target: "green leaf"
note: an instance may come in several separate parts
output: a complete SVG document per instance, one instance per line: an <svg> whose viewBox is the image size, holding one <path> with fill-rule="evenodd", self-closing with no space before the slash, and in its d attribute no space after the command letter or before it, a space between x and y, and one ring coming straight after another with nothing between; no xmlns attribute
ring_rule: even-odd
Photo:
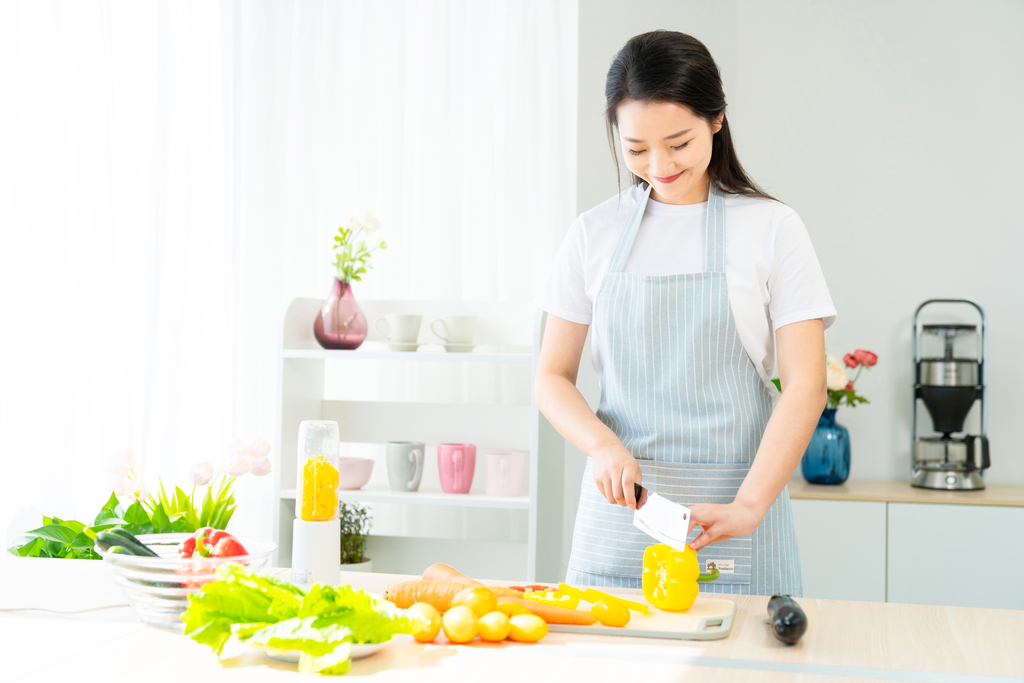
<svg viewBox="0 0 1024 683"><path fill-rule="evenodd" d="M80 531L69 544L69 548L75 550L92 548L94 545L94 539L90 538L86 533Z"/></svg>
<svg viewBox="0 0 1024 683"><path fill-rule="evenodd" d="M781 390L781 380L777 378L776 378L771 380L771 381L776 387L780 392Z"/></svg>
<svg viewBox="0 0 1024 683"><path fill-rule="evenodd" d="M242 641L251 646L282 650L296 650L314 656L320 656L330 653L340 644L351 638L351 629L334 619L315 617L300 618L296 617L264 627Z"/></svg>
<svg viewBox="0 0 1024 683"><path fill-rule="evenodd" d="M153 527L153 533L169 533L173 530L170 520L165 511L163 503L158 503L154 508L151 518L151 522Z"/></svg>
<svg viewBox="0 0 1024 683"><path fill-rule="evenodd" d="M142 505L137 499L129 507L125 512L123 517L128 526L142 526L150 523L150 519Z"/></svg>
<svg viewBox="0 0 1024 683"><path fill-rule="evenodd" d="M25 533L30 536L35 536L65 545L71 542L76 536L76 532L66 527L59 524L51 524Z"/></svg>
<svg viewBox="0 0 1024 683"><path fill-rule="evenodd" d="M85 528L85 524L81 522L74 520L65 520L60 522L60 526L67 528L77 533L82 532Z"/></svg>
<svg viewBox="0 0 1024 683"><path fill-rule="evenodd" d="M214 501L211 493L212 485L208 489L204 498L202 508L198 518L197 529L205 526L209 526L208 522L214 506Z"/></svg>

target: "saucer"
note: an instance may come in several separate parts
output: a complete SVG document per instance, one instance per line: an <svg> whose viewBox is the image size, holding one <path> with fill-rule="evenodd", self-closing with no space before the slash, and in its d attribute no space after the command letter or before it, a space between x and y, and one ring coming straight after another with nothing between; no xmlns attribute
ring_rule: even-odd
<svg viewBox="0 0 1024 683"><path fill-rule="evenodd" d="M408 343L400 342L385 342L385 343L389 350L397 352L414 352L423 344L416 342Z"/></svg>
<svg viewBox="0 0 1024 683"><path fill-rule="evenodd" d="M442 345L448 353L471 353L475 345L471 344L454 344L446 343Z"/></svg>

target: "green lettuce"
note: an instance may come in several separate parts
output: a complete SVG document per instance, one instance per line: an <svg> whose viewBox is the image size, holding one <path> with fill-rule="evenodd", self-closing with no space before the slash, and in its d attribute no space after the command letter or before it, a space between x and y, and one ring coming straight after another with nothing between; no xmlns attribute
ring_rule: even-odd
<svg viewBox="0 0 1024 683"><path fill-rule="evenodd" d="M206 585L198 594L190 596L188 608L182 617L186 624L185 633L198 642L209 645L217 655L232 636L251 646L270 651L296 651L300 653L299 670L327 674L340 674L348 671L350 644L355 643L382 643L398 633L413 633L421 624L390 603L347 585L336 587L318 584L305 591L291 583L276 578L249 573L240 564L226 563L217 568L217 580Z"/></svg>

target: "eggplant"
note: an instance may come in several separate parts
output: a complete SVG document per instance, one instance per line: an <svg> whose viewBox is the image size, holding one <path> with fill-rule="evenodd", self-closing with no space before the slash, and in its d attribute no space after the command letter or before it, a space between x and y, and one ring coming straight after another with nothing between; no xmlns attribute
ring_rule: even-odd
<svg viewBox="0 0 1024 683"><path fill-rule="evenodd" d="M773 634L778 640L789 645L795 644L807 630L808 623L805 613L797 602L788 595L773 595L768 602L767 608L769 625Z"/></svg>

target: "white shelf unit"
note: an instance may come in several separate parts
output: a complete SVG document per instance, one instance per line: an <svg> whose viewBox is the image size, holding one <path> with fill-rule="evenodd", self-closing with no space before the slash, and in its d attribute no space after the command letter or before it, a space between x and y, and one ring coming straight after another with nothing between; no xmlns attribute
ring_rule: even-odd
<svg viewBox="0 0 1024 683"><path fill-rule="evenodd" d="M339 500L373 504L375 524L382 509L392 528L414 526L415 532L382 534L377 552L400 553L402 548L422 548L432 532L429 516L452 519L461 509L474 518L461 520L464 538L439 535L451 549L453 543L476 561L472 569L483 575L524 577L528 581L561 579L563 519L564 442L540 414L533 400L533 380L545 316L526 303L359 300L370 328L364 345L352 351L322 349L313 337L313 322L323 301L297 297L284 312L279 353L277 451L273 532L279 547L278 566L290 564L292 525L296 494L296 441L301 420L329 419L338 421L343 444L376 458L372 481L360 490L339 491ZM387 487L383 444L389 441L423 441L427 446L423 481L418 492L396 492ZM466 442L478 445L473 487L469 494L445 494L439 490L435 445L444 442ZM484 495L485 453L492 451L520 451L528 455L522 496L496 497ZM390 352L374 328L374 320L389 313L423 315L418 352ZM430 321L446 315L474 315L478 320L473 353L447 353L429 329ZM488 565L487 549L501 544L503 531L515 537L525 536L524 567L509 567L509 552L498 553L502 566ZM387 558L375 557L375 567L387 571ZM399 524L411 508L414 524ZM517 535L522 518L526 514L526 533ZM503 549L520 547L514 538ZM481 532L490 523L495 532Z"/></svg>

